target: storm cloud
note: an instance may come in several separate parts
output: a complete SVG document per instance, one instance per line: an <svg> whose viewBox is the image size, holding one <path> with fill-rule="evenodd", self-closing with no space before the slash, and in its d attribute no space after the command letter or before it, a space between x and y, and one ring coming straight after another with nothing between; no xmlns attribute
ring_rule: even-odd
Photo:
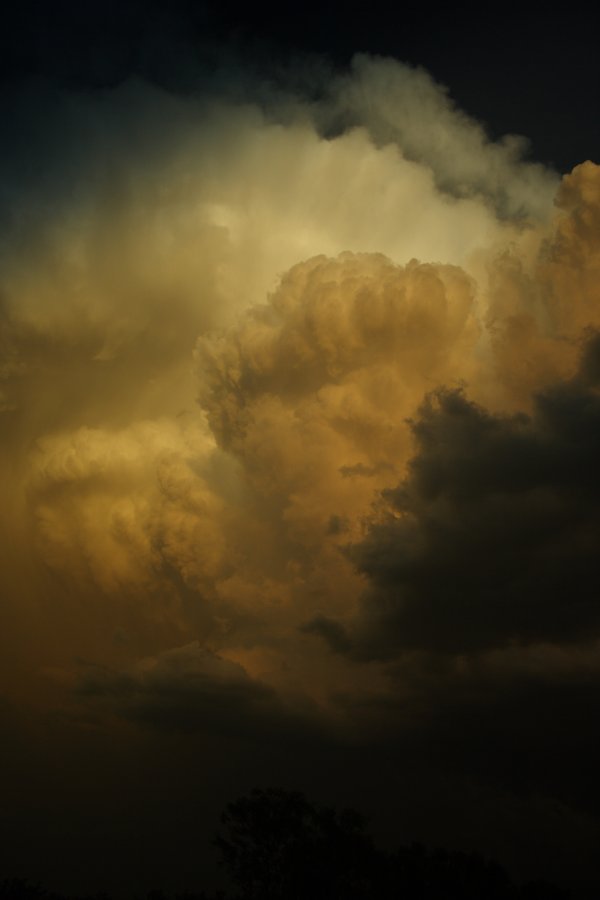
<svg viewBox="0 0 600 900"><path fill-rule="evenodd" d="M25 710L60 758L61 746L121 744L129 767L151 746L150 760L167 758L166 745L188 754L186 771L196 787L235 772L319 778L340 794L350 780L364 797L384 770L414 811L422 800L409 782L416 771L432 811L442 782L457 804L467 783L473 822L481 800L493 846L495 804L533 834L555 801L566 817L552 837L558 845L571 826L595 835L598 793L585 790L596 729L588 711L598 698L598 492L595 469L600 449L600 168L586 161L565 177L526 159L526 143L511 135L495 143L424 70L362 53L344 73L306 60L276 79L238 65L212 72L205 62L187 69L186 86L137 74L85 86L41 78L4 92L0 248L0 449L2 592L1 668L7 709ZM516 799L530 789L540 796L524 814ZM543 758L548 741L554 748L554 764Z"/></svg>
<svg viewBox="0 0 600 900"><path fill-rule="evenodd" d="M495 416L473 403L459 390L442 390L429 397L411 425L417 447L405 480L397 487L383 492L387 511L370 527L364 540L348 548L348 554L373 587L363 602L365 652L392 656L408 647L459 653L538 641L565 642L589 639L597 635L599 623L596 562L596 543L598 532L598 498L594 475L599 450L600 398L598 391L599 338L595 335L586 346L580 371L574 379L548 388L534 397L532 415ZM323 630L318 621L312 627Z"/></svg>

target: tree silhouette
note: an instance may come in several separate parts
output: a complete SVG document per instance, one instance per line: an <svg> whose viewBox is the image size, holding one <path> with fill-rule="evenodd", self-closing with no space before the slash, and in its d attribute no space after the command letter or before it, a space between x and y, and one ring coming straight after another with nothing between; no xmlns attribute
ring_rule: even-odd
<svg viewBox="0 0 600 900"><path fill-rule="evenodd" d="M275 789L257 790L229 805L221 819L224 832L216 840L223 862L244 900L298 900L309 897L348 900L363 897L371 882L377 855L370 839L364 832L364 819L357 813L348 809L340 813L310 804L302 794Z"/></svg>
<svg viewBox="0 0 600 900"><path fill-rule="evenodd" d="M255 790L228 805L221 818L221 832L214 841L237 891L236 900L568 900L569 892L541 880L516 886L501 865L478 854L439 849L431 850L417 843L400 847L393 853L377 849L366 832L364 818L352 809L339 812L310 803L301 793L272 788ZM68 900L22 879L0 880L0 900ZM225 894L196 891L168 895L173 900L225 900ZM163 891L156 890L146 894L146 900L169 900ZM86 900L108 900L105 894Z"/></svg>
<svg viewBox="0 0 600 900"><path fill-rule="evenodd" d="M61 900L57 895L51 893L39 885L30 883L24 879L5 879L0 881L0 900Z"/></svg>
<svg viewBox="0 0 600 900"><path fill-rule="evenodd" d="M544 882L531 883L520 888L514 884L502 866L476 853L428 849L418 843L401 847L392 854L376 849L366 832L364 818L350 809L340 813L311 804L301 793L268 789L256 790L228 805L222 817L222 832L216 840L223 862L239 892L240 900L566 900L569 894Z"/></svg>
<svg viewBox="0 0 600 900"><path fill-rule="evenodd" d="M390 896L400 896L416 900L486 900L502 900L515 897L515 889L506 871L497 863L487 860L479 854L436 849L432 851L418 844L402 847L391 857L391 887Z"/></svg>

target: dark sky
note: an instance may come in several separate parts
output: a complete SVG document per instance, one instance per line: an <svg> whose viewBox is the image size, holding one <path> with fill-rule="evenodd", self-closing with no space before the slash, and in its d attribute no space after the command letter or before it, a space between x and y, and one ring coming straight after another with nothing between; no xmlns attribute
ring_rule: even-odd
<svg viewBox="0 0 600 900"><path fill-rule="evenodd" d="M600 59L595 31L579 10L541 11L518 7L313 3L294 5L172 2L24 2L0 13L0 687L0 876L26 876L58 890L123 892L214 885L219 877L210 841L225 803L257 785L300 789L319 802L363 809L383 844L417 840L496 856L517 879L546 877L595 896L600 818L596 711L600 698L598 577L600 410L600 103Z"/></svg>
<svg viewBox="0 0 600 900"><path fill-rule="evenodd" d="M568 15L564 8L505 3L497 7L481 4L438 5L407 3L392 4L376 0L365 11L360 4L309 1L298 6L283 4L141 0L79 4L66 0L49 3L27 0L3 9L1 70L5 79L34 74L48 75L83 85L111 85L136 72L173 87L189 87L186 58L207 55L206 42L227 41L262 62L289 58L290 53L325 55L343 67L356 52L365 51L391 57L423 67L448 88L460 107L486 124L493 138L508 133L524 134L531 142L531 157L566 171L585 158L597 158L600 151L600 68L594 30L581 15Z"/></svg>

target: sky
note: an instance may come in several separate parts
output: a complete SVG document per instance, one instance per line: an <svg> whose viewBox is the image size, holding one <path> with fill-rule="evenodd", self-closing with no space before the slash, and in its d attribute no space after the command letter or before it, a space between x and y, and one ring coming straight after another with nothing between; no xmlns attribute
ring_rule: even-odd
<svg viewBox="0 0 600 900"><path fill-rule="evenodd" d="M0 168L0 767L3 799L0 869L65 891L183 889L219 882L211 840L226 802L257 786L299 789L318 802L361 808L383 845L414 840L492 855L519 879L545 877L581 890L596 890L600 807L595 710L600 696L598 579L600 411L600 162L597 108L600 79L591 31L575 13L555 18L507 8L498 23L467 7L433 16L412 9L352 11L330 3L290 14L275 6L35 3L3 12Z"/></svg>

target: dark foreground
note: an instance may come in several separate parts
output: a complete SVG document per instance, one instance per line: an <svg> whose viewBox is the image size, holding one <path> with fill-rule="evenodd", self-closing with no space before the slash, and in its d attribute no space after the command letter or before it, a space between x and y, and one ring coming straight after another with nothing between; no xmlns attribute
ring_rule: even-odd
<svg viewBox="0 0 600 900"><path fill-rule="evenodd" d="M572 896L568 891L543 881L516 885L502 866L477 854L426 848L419 844L399 847L395 852L386 852L376 847L366 830L364 819L353 810L338 811L316 807L298 793L271 789L257 790L229 805L222 817L221 830L215 841L231 886L228 892L211 893L203 891L170 894L155 890L145 895L145 900L567 900ZM22 878L0 879L0 900L67 900L65 896L49 891ZM94 894L68 900L110 900L106 894Z"/></svg>

